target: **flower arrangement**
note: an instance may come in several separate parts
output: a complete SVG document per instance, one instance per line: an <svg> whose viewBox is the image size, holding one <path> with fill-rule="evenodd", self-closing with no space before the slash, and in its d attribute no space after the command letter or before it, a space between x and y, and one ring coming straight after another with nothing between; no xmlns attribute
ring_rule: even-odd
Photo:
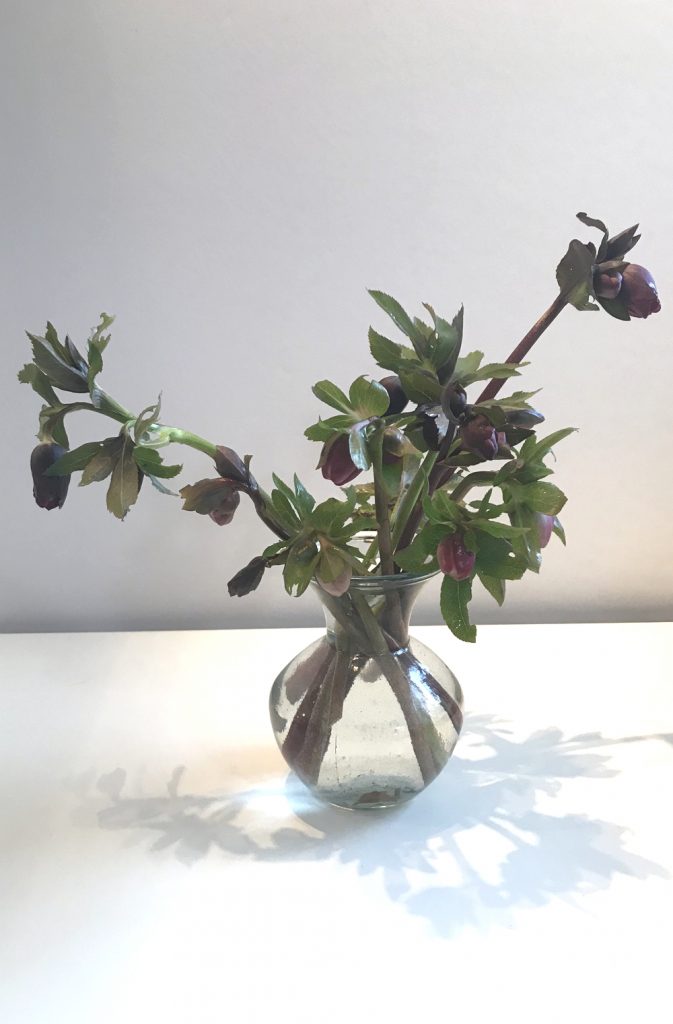
<svg viewBox="0 0 673 1024"><path fill-rule="evenodd" d="M566 501L546 461L556 445L574 431L571 426L540 437L543 415L529 403L536 391L501 392L506 382L519 375L530 349L566 305L593 312L601 308L617 319L645 318L660 309L655 283L646 269L624 259L639 239L636 225L611 237L604 223L580 213L579 220L602 233L599 245L573 239L555 271L560 293L503 363L486 362L482 351L463 352L463 309L449 322L424 303L425 318L411 317L393 297L377 290L369 293L405 339L395 341L370 327L369 346L374 362L387 373L378 380L362 374L345 391L327 379L314 384L313 393L331 412L306 428L306 438L321 445L318 467L338 493L318 503L295 474L291 484L275 475L268 494L251 471L251 458L161 421L159 399L136 415L118 403L98 384L112 319L103 313L83 355L67 336L62 343L50 322L43 336L29 334L34 358L18 375L43 398L37 446L30 457L36 502L46 510L63 507L72 473L81 472L80 486L107 480L107 509L122 521L136 501L146 477L162 494L175 494L168 485L183 467L165 462L161 452L172 443L189 445L211 458L215 474L181 487L182 508L224 525L230 524L244 494L275 539L229 580L229 595L241 597L255 590L268 568L280 567L287 593L301 596L312 583L326 610L329 634L296 657L278 677L271 691L271 720L282 754L301 779L325 800L350 808L391 806L417 793L439 774L455 746L462 723L462 692L450 669L408 634L409 615L417 589L430 574L442 573L440 604L443 619L456 637L473 643L477 635L468 610L475 580L501 605L509 582L540 569L542 552L554 534L566 543L559 515ZM69 451L65 417L84 409L114 420L115 432ZM66 403L56 392L78 393L87 398Z"/></svg>
<svg viewBox="0 0 673 1024"><path fill-rule="evenodd" d="M29 334L34 359L18 373L44 400L39 419L39 442L31 457L35 501L46 510L63 507L72 473L81 472L80 486L107 480L107 509L122 520L136 501L146 476L162 494L173 494L166 482L180 473L181 465L165 464L161 451L171 443L187 444L211 457L216 474L180 488L183 509L208 516L219 525L229 525L244 493L276 540L238 572L227 586L232 597L253 592L267 568L280 566L288 593L302 595L312 580L335 599L348 593L352 577L442 571L441 610L448 627L463 641L476 639L468 608L475 579L502 605L507 582L539 570L542 551L554 533L565 543L559 515L567 499L548 478L553 471L545 461L555 445L572 432L571 426L539 438L543 415L529 404L536 392L517 391L502 397L503 383L519 374L529 350L565 306L604 311L621 320L646 316L660 309L655 283L647 270L624 259L639 239L636 225L611 237L604 223L581 213L577 218L603 234L599 246L573 239L556 271L560 294L503 363L484 363L482 351L463 352L463 309L449 322L424 303L427 319L410 317L393 297L376 290L369 293L405 339L401 343L369 328L369 346L374 362L388 373L379 380L360 375L346 392L328 380L317 382L312 391L332 412L307 428L305 437L322 445L318 466L341 493L318 504L296 475L291 485L274 475L269 495L251 472L251 458L160 421L160 400L135 415L102 390L99 381L112 318L104 314L88 340L86 358L67 336L62 343L50 322L43 336ZM65 418L80 409L98 413L121 425L113 435L69 449ZM64 402L56 392L85 394L87 400ZM477 398L468 398L468 389L483 383ZM359 482L368 469L373 479Z"/></svg>

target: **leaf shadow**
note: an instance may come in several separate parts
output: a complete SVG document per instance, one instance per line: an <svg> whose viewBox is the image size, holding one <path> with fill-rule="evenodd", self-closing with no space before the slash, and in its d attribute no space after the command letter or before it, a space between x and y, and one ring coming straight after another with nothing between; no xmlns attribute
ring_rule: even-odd
<svg viewBox="0 0 673 1024"><path fill-rule="evenodd" d="M96 780L93 771L68 785L81 802L74 821L123 834L127 845L144 845L154 854L167 853L190 866L215 849L231 858L250 858L262 863L332 860L355 867L360 876L377 876L388 897L431 924L444 937L468 926L481 928L508 924L514 908L542 906L559 897L571 903L583 895L607 888L620 875L641 879L670 877L666 869L628 849L629 830L625 826L581 813L554 813L554 798L569 780L602 780L606 785L620 773L611 763L613 749L625 744L656 741L673 742L671 734L606 738L598 732L565 737L560 729L549 727L517 740L505 722L488 715L468 716L460 745L442 775L418 798L396 809L352 812L318 803L292 774L283 780L276 771L248 769L245 786L218 793L180 793L186 771L184 765L174 768L164 793L129 795L132 781L120 767Z"/></svg>

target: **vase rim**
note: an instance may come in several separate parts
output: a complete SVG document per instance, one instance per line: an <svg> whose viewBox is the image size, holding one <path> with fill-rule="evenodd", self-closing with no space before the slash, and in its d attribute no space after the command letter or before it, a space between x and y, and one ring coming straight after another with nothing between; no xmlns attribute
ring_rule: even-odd
<svg viewBox="0 0 673 1024"><path fill-rule="evenodd" d="M381 575L353 576L350 583L350 588L361 589L375 588L388 585L393 585L401 587L410 586L414 584L424 582L439 574L440 569L433 569L428 571L420 573L415 573L403 572L395 574Z"/></svg>

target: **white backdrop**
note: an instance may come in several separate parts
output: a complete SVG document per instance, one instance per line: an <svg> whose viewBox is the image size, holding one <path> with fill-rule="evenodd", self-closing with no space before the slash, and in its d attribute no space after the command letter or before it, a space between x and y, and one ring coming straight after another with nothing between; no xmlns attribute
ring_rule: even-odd
<svg viewBox="0 0 673 1024"><path fill-rule="evenodd" d="M215 627L318 622L315 598L287 599L278 574L269 573L257 594L230 601L225 580L263 546L267 535L248 507L241 507L232 527L220 529L146 487L123 525L105 511L103 486L71 490L64 510L48 513L33 506L28 465L40 400L14 377L30 352L22 330L41 330L47 318L82 342L102 309L117 315L102 384L125 405L140 409L163 390L165 419L254 455L254 469L262 482L295 470L321 495L328 489L314 468L319 449L301 437L319 411L309 385L327 375L342 385L373 368L366 345L367 326L384 322L365 289L386 289L416 311L425 299L447 316L466 305L466 345L502 359L555 295L554 268L571 237L592 237L573 217L584 209L617 230L639 220L644 236L633 257L654 271L664 311L646 322L619 323L606 315L566 311L542 340L522 383L545 387L539 401L550 429L573 424L581 430L559 448L557 481L571 497L563 516L570 546L550 545L542 573L513 585L502 612L481 593L473 606L477 622L670 618L673 557L670 394L673 273L670 252L673 200L673 6L665 0L470 1L316 0L142 0L2 0L1 17L3 371L0 379L4 430L0 628L7 630ZM103 436L100 421L83 413L71 432L73 444ZM184 451L185 483L209 474L206 457ZM439 621L431 592L416 619Z"/></svg>

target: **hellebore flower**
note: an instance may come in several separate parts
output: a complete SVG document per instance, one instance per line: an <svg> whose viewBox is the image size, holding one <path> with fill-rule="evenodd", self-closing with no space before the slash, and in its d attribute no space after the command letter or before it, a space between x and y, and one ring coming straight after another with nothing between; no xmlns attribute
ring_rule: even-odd
<svg viewBox="0 0 673 1024"><path fill-rule="evenodd" d="M350 456L349 440L347 435L341 434L327 441L323 447L319 464L324 478L341 487L345 485L358 476L361 471L355 464Z"/></svg>
<svg viewBox="0 0 673 1024"><path fill-rule="evenodd" d="M255 590L258 586L262 578L267 567L267 560L261 556L256 556L242 569L234 575L227 585L229 595L240 597L245 596Z"/></svg>
<svg viewBox="0 0 673 1024"><path fill-rule="evenodd" d="M50 510L62 507L65 501L70 481L70 475L48 477L43 474L59 459L66 454L66 449L58 444L45 442L36 446L31 454L30 464L33 481L33 495L38 506Z"/></svg>
<svg viewBox="0 0 673 1024"><path fill-rule="evenodd" d="M655 282L647 269L634 263L629 263L622 272L622 280L620 296L630 316L637 318L647 318L650 314L659 312L661 308Z"/></svg>
<svg viewBox="0 0 673 1024"><path fill-rule="evenodd" d="M389 397L389 405L386 414L391 415L401 413L408 403L408 398L402 386L399 376L395 375L390 375L379 380L379 384L383 386L388 393Z"/></svg>
<svg viewBox="0 0 673 1024"><path fill-rule="evenodd" d="M214 459L216 468L220 476L242 483L249 483L249 473L239 455L231 448L224 446L217 446Z"/></svg>
<svg viewBox="0 0 673 1024"><path fill-rule="evenodd" d="M339 597L348 591L352 577L352 570L351 566L346 564L341 572L332 581L326 581L318 576L318 583L322 589L332 596Z"/></svg>
<svg viewBox="0 0 673 1024"><path fill-rule="evenodd" d="M622 274L617 271L595 273L594 278L594 289L596 297L606 299L612 299L616 298L620 291L622 286Z"/></svg>
<svg viewBox="0 0 673 1024"><path fill-rule="evenodd" d="M547 514L537 513L535 519L535 523L537 530L540 548L545 548L549 542L552 535L554 524L554 517Z"/></svg>
<svg viewBox="0 0 673 1024"><path fill-rule="evenodd" d="M240 502L240 497L238 492L228 487L224 487L221 491L221 497L217 505L207 513L218 526L228 525L232 520Z"/></svg>
<svg viewBox="0 0 673 1024"><path fill-rule="evenodd" d="M464 447L470 451L481 456L485 459L490 460L496 456L498 449L498 443L495 428L485 415L479 414L466 421L460 428L461 439Z"/></svg>
<svg viewBox="0 0 673 1024"><path fill-rule="evenodd" d="M441 400L442 408L448 419L456 421L465 413L467 406L467 397L465 389L461 386L457 384L447 384L442 393Z"/></svg>
<svg viewBox="0 0 673 1024"><path fill-rule="evenodd" d="M437 548L437 558L441 572L459 582L470 577L474 569L475 561L475 554L465 548L463 536L459 534L452 534L442 539Z"/></svg>

